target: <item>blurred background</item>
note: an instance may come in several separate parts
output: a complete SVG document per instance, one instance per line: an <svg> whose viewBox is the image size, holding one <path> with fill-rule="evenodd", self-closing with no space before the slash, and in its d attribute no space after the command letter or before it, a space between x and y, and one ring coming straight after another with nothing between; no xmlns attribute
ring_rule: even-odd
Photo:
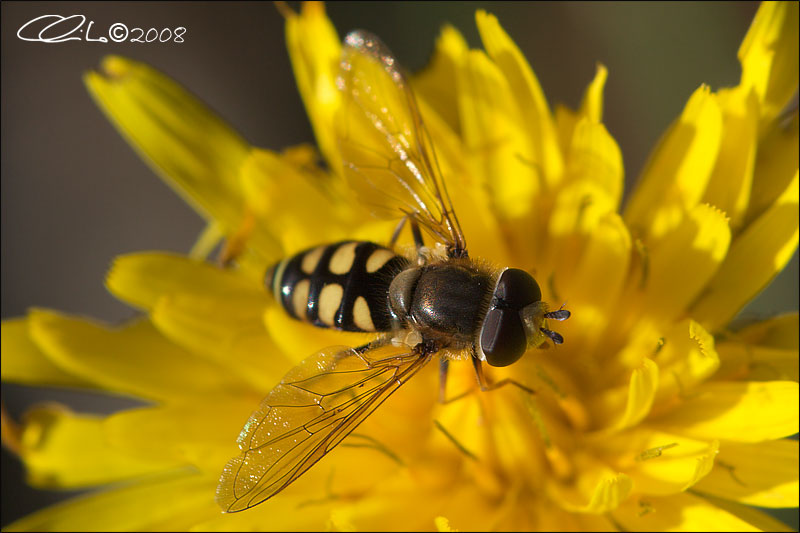
<svg viewBox="0 0 800 533"><path fill-rule="evenodd" d="M38 3L2 2L2 42L2 318L22 316L30 306L40 306L115 322L134 316L132 311L107 294L102 281L113 256L142 249L187 252L205 223L146 167L91 102L80 77L106 54L121 54L151 64L188 87L255 145L273 149L314 140L292 76L286 52L282 17L271 3L206 2ZM715 89L737 84L740 72L736 53L758 5L748 2L651 3L557 2L517 3L489 2L440 3L436 2L366 3L336 2L326 8L340 35L357 27L377 33L410 71L425 66L440 28L447 21L461 30L473 48L481 45L473 22L476 8L493 12L527 57L538 76L551 107L559 101L575 108L599 61L608 67L604 121L622 149L628 187L635 181L652 146L701 82ZM103 43L79 41L49 44L19 40L17 30L29 20L45 14L85 15L96 38L118 21L130 28L187 28L184 43ZM26 488L20 464L3 449L1 525L65 496ZM798 308L798 254L786 269L743 313L756 319ZM32 391L19 386L3 385L3 403L15 419L34 400L80 401L86 410L102 410L95 398L59 392ZM797 527L796 510L784 516Z"/></svg>

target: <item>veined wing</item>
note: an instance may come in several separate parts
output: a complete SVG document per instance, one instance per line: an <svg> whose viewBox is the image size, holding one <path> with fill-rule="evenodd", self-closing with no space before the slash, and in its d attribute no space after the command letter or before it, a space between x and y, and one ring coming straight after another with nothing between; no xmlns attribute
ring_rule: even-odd
<svg viewBox="0 0 800 533"><path fill-rule="evenodd" d="M388 48L375 36L361 29L348 34L344 42L337 84L343 95L342 114L337 122L337 132L345 176L364 202L371 207L376 215L391 218L405 215L412 216L436 238L451 250L466 250L466 243L440 172L431 138L424 124L412 90Z"/></svg>
<svg viewBox="0 0 800 533"><path fill-rule="evenodd" d="M337 445L374 411L379 405L429 361L430 356L387 345L359 352L352 348L342 347L327 348L307 358L289 372L264 399L245 425L237 441L242 453L228 462L221 475L216 494L217 503L227 512L237 512L253 507L278 493L294 481Z"/></svg>

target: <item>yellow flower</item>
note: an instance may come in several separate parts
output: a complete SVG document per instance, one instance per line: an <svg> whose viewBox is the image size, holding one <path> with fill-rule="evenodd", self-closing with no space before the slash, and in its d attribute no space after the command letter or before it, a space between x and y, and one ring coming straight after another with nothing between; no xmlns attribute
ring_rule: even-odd
<svg viewBox="0 0 800 533"><path fill-rule="evenodd" d="M470 50L455 28L443 29L431 65L412 82L473 256L528 270L540 281L546 302L567 302L574 316L558 328L567 341L556 349L532 352L510 367L489 370L493 379L512 378L536 390L534 397L511 386L438 405L436 367L430 364L315 467L277 496L246 512L222 515L213 500L221 468L236 452L235 437L262 397L303 357L331 344L362 344L365 335L320 330L289 319L263 290L262 277L270 263L312 245L350 238L386 242L395 223L371 219L336 173L343 161L336 140L343 102L335 84L341 43L320 5L307 4L300 14L287 13L287 41L297 81L329 172L322 170L311 147L299 146L280 153L254 148L178 85L148 66L115 56L84 78L97 103L142 156L210 222L190 256L150 252L117 257L106 281L111 293L144 313L118 329L43 309L2 324L2 379L8 382L81 388L142 398L149 405L104 417L84 415L53 404L33 408L17 426L3 416L3 440L22 457L32 486L69 489L115 484L107 489L31 515L12 524L8 530L43 529L359 529L449 529L769 530L783 527L757 508L798 506L798 442L784 438L798 432L798 315L793 313L734 329L728 326L739 310L785 266L798 244L798 111L781 112L798 86L798 3L763 3L739 52L743 76L738 86L714 92L701 85L659 143L622 211L623 156L602 122L605 68L599 66L578 110L549 109L534 72L496 18L479 10L476 19L484 50ZM453 362L447 390L454 394L475 386L471 364ZM204 260L224 236L235 269Z"/></svg>

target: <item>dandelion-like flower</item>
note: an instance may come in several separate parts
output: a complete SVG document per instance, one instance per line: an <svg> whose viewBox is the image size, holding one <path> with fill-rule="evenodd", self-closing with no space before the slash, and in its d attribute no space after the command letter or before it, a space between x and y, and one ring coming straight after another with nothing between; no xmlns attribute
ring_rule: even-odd
<svg viewBox="0 0 800 533"><path fill-rule="evenodd" d="M490 370L492 380L511 379L536 391L535 395L508 386L438 404L436 365L427 365L319 463L275 497L243 513L221 514L213 497L222 466L237 453L235 439L248 415L289 369L324 346L366 343L366 335L318 329L289 318L263 288L264 271L277 260L312 246L347 239L387 242L396 223L371 219L339 176L344 159L337 138L345 104L336 82L341 48L334 29L316 3L287 14L287 39L298 85L310 116L326 171L306 145L277 153L252 147L182 88L145 65L115 56L84 78L92 95L125 137L211 222L189 257L155 252L119 256L106 279L110 292L143 312L143 317L116 329L43 309L2 324L4 381L88 388L143 398L151 405L98 418L51 405L33 408L18 427L4 416L3 440L21 456L34 486L69 488L125 483L25 517L8 529L317 529L712 530L775 529L781 525L753 507L795 507L798 499L798 442L784 438L798 432L798 318L796 312L733 330L727 326L740 309L785 266L798 244L798 112L782 112L798 85L798 3L763 3L739 52L743 76L738 86L715 92L700 86L655 149L626 207L620 212L623 178L621 152L601 122L605 69L599 66L578 110L550 111L532 69L494 16L479 11L476 18L484 50L470 50L455 28L443 29L431 65L411 82L472 255L529 271L539 280L545 302L567 302L573 316L558 328L567 341L556 349L531 351L514 365ZM476 389L472 365L452 363L447 393ZM224 236L226 266L204 260Z"/></svg>

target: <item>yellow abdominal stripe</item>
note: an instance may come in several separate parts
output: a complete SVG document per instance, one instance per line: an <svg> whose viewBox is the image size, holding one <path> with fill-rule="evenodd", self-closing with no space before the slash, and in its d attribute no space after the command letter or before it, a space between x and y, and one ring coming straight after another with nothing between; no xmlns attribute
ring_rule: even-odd
<svg viewBox="0 0 800 533"><path fill-rule="evenodd" d="M308 303L308 298L310 286L310 281L307 279L299 282L294 286L292 294L292 305L298 319L305 320L307 315Z"/></svg>
<svg viewBox="0 0 800 533"><path fill-rule="evenodd" d="M355 258L355 249L358 244L356 241L339 246L335 253L331 257L328 266L329 273L340 275L345 274L351 269Z"/></svg>
<svg viewBox="0 0 800 533"><path fill-rule="evenodd" d="M326 246L320 246L306 253L302 260L301 265L301 269L305 274L310 275L314 272L319 261L321 256L325 250Z"/></svg>
<svg viewBox="0 0 800 533"><path fill-rule="evenodd" d="M343 294L343 287L339 284L329 284L324 286L319 295L318 308L319 309L318 316L319 320L326 325L333 326L336 313L340 307Z"/></svg>
<svg viewBox="0 0 800 533"><path fill-rule="evenodd" d="M366 269L367 273L371 273L375 272L384 266L388 261L394 257L394 253L387 249L378 249L371 254L366 263Z"/></svg>
<svg viewBox="0 0 800 533"><path fill-rule="evenodd" d="M375 327L371 317L370 309L366 300L363 296L359 296L355 302L353 310L353 318L356 326L365 331L375 331Z"/></svg>

